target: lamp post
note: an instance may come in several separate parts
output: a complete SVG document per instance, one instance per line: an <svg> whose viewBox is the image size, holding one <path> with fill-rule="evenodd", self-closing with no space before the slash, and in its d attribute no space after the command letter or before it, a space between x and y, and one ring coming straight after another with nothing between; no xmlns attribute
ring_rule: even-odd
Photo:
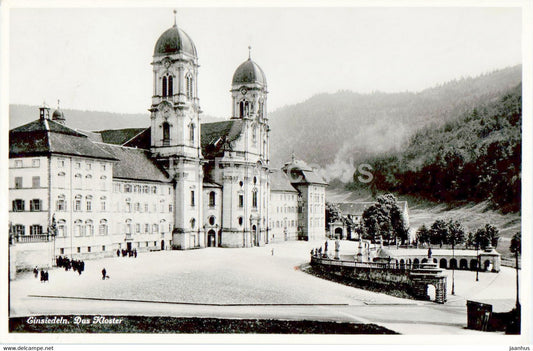
<svg viewBox="0 0 533 351"><path fill-rule="evenodd" d="M476 281L479 281L479 274L480 256L478 251L479 249L479 243L476 242Z"/></svg>
<svg viewBox="0 0 533 351"><path fill-rule="evenodd" d="M452 258L455 263L453 266L452 264L452 290L451 294L454 295L455 295L455 291L454 276L455 269L456 263L456 261L454 255L454 240L452 240Z"/></svg>

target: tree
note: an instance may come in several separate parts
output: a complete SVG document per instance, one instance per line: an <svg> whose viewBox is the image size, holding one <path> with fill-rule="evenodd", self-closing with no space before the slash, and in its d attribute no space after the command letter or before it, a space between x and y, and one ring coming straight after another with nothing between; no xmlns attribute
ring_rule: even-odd
<svg viewBox="0 0 533 351"><path fill-rule="evenodd" d="M486 224L484 227L480 228L475 232L474 237L475 242L479 245L481 249L485 249L486 247L490 245L494 247L497 247L499 239L499 231L496 227L489 224Z"/></svg>
<svg viewBox="0 0 533 351"><path fill-rule="evenodd" d="M416 234L416 238L417 244L430 243L430 231L424 224L417 230Z"/></svg>
<svg viewBox="0 0 533 351"><path fill-rule="evenodd" d="M325 207L325 222L326 230L330 230L330 223L332 223L336 221L341 219L342 216L341 211L338 205L334 203L326 202Z"/></svg>
<svg viewBox="0 0 533 351"><path fill-rule="evenodd" d="M445 224L447 225L447 229L446 242L452 246L452 250L454 249L456 245L463 243L465 239L465 232L460 222L451 220L450 220Z"/></svg>
<svg viewBox="0 0 533 351"><path fill-rule="evenodd" d="M447 226L444 220L436 220L432 225L430 229L430 243L434 245L440 245L440 248L446 242L446 238L448 230Z"/></svg>
<svg viewBox="0 0 533 351"><path fill-rule="evenodd" d="M392 194L378 196L377 202L366 209L362 216L362 230L365 237L375 241L379 240L379 237L388 242L399 239L403 243L408 237L408 230L396 199Z"/></svg>

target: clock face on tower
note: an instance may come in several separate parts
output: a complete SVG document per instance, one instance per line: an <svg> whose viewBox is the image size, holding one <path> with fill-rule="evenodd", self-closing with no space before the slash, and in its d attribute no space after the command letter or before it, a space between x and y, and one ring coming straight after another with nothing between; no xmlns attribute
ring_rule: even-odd
<svg viewBox="0 0 533 351"><path fill-rule="evenodd" d="M162 109L162 113L164 117L166 117L170 116L171 109L170 108L168 105L165 105Z"/></svg>
<svg viewBox="0 0 533 351"><path fill-rule="evenodd" d="M246 87L242 87L240 90L240 91L242 95L246 95L248 90L247 89Z"/></svg>
<svg viewBox="0 0 533 351"><path fill-rule="evenodd" d="M171 64L169 60L168 59L164 61L163 64L165 68L168 68L170 65Z"/></svg>

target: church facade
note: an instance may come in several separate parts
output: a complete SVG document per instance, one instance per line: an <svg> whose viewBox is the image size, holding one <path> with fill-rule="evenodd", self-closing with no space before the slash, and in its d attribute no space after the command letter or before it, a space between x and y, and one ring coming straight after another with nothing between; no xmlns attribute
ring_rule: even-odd
<svg viewBox="0 0 533 351"><path fill-rule="evenodd" d="M39 119L10 131L10 230L13 244L28 253L18 256L18 261L30 260L32 251L49 252L50 256L67 255L74 257L106 256L123 249L150 250L183 249L210 247L244 247L259 246L278 241L298 239L322 239L325 235L323 222L326 184L313 170L294 161L278 171L271 170L269 155L269 129L267 111L267 82L264 72L250 57L235 70L231 85L232 116L226 121L202 124L197 85L198 59L194 43L184 31L174 25L160 36L155 45L152 63L153 77L153 93L150 109L150 126L126 137L110 140L105 132L90 132L68 128L66 117L59 108L51 115L48 106L41 107ZM290 172L301 172L301 177L293 178Z"/></svg>

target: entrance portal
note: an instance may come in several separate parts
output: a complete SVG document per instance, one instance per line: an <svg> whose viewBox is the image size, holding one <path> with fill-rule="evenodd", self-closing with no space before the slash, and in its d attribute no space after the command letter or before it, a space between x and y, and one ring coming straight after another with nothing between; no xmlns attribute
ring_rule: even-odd
<svg viewBox="0 0 533 351"><path fill-rule="evenodd" d="M208 247L215 247L216 245L216 237L215 239L216 234L214 230L210 230L208 233Z"/></svg>
<svg viewBox="0 0 533 351"><path fill-rule="evenodd" d="M132 250L132 243L131 242L127 242L127 250L130 251Z"/></svg>
<svg viewBox="0 0 533 351"><path fill-rule="evenodd" d="M164 250L165 248L165 244L164 240L161 240L161 250Z"/></svg>

